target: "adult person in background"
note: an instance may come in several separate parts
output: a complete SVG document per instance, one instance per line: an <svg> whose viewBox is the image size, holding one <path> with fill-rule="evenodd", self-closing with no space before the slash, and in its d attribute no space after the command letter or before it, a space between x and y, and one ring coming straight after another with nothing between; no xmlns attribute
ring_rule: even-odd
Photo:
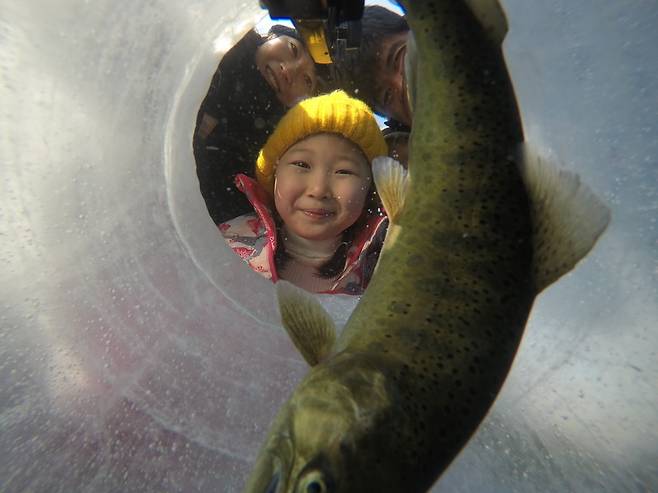
<svg viewBox="0 0 658 493"><path fill-rule="evenodd" d="M387 125L397 131L408 131L413 120L408 100L404 69L409 27L404 17L382 6L365 6L362 21L362 33L361 46L357 62L353 65L340 68L341 76L340 86L368 104L378 113L388 117Z"/></svg>
<svg viewBox="0 0 658 493"><path fill-rule="evenodd" d="M412 115L408 99L407 82L405 75L405 67L410 29L404 17L382 6L365 6L362 21L362 40L357 61L353 64L341 64L337 66L340 77L340 87L367 103L378 113L388 118L384 132L389 149L389 155L398 160L406 166L408 158L408 142L412 121ZM498 45L502 43L508 29L507 20L498 0L465 0L465 2L492 41Z"/></svg>
<svg viewBox="0 0 658 493"><path fill-rule="evenodd" d="M338 68L343 77L341 81L342 87L367 103L377 112L389 118L387 125L394 131L409 130L412 123L412 116L407 94L407 82L405 78L405 67L410 29L404 17L382 6L365 6L362 20L362 41L357 64ZM507 20L498 0L463 0L484 29L486 33L496 45L501 45L508 30Z"/></svg>
<svg viewBox="0 0 658 493"><path fill-rule="evenodd" d="M237 191L234 184L234 176L239 173L253 174L253 165L263 144L287 109L302 99L319 93L323 88L318 68L295 30L286 26L274 25L265 37L253 30L248 32L222 59L213 77L209 91L200 108L193 140L193 145L201 191L212 219L217 224L250 210L251 206L242 193Z"/></svg>

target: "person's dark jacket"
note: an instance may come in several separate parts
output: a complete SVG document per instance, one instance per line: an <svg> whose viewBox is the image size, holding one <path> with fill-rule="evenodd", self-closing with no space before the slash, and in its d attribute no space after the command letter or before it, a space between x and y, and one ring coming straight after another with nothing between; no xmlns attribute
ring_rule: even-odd
<svg viewBox="0 0 658 493"><path fill-rule="evenodd" d="M243 173L253 176L256 159L267 138L287 109L276 97L275 93L258 71L255 62L255 52L264 39L253 30L243 37L222 59L213 77L209 91L199 111L193 145L201 191L212 219L218 224L252 210L251 206L243 194L235 190L234 181L236 174ZM197 134L204 112L218 120L217 126L204 140Z"/></svg>

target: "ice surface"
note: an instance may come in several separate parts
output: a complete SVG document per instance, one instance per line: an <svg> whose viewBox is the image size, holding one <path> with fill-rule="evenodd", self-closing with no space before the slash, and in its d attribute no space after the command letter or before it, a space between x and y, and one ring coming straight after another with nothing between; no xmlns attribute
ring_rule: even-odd
<svg viewBox="0 0 658 493"><path fill-rule="evenodd" d="M217 62L216 39L234 40L262 14L255 1L30 1L4 0L0 22L0 273L0 490L10 492L238 491L276 410L307 369L279 327L271 284L250 272L226 249L205 210L194 171L191 143L195 115ZM658 319L658 134L655 121L658 114L658 10L652 1L610 0L503 1L511 26L505 48L529 139L578 174L613 207L612 227L580 267L538 298L515 366L492 412L470 444L435 487L436 492L650 491L658 489L658 364L656 326ZM353 300L329 300L333 314L344 322Z"/></svg>

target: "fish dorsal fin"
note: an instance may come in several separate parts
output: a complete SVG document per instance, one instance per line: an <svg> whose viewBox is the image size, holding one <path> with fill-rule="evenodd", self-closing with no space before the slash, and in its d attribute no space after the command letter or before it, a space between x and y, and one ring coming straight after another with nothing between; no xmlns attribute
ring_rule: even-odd
<svg viewBox="0 0 658 493"><path fill-rule="evenodd" d="M521 150L521 168L531 204L531 216L533 224L534 270L535 287L539 292L569 271L592 249L596 241L606 228L610 219L610 211L596 195L585 185L581 183L579 177L574 173L558 168L540 157L534 150L524 143Z"/></svg>
<svg viewBox="0 0 658 493"><path fill-rule="evenodd" d="M498 0L464 0L469 8L492 41L499 45L501 45L508 31L508 25L506 17L502 8Z"/></svg>
<svg viewBox="0 0 658 493"><path fill-rule="evenodd" d="M277 294L283 325L295 346L309 365L315 366L327 356L333 347L336 337L336 330L332 319L318 301L309 293L286 281L280 280L276 285Z"/></svg>
<svg viewBox="0 0 658 493"><path fill-rule="evenodd" d="M395 223L399 213L403 207L407 188L407 171L399 162L388 156L381 156L374 159L372 163L373 176L378 194L390 221Z"/></svg>

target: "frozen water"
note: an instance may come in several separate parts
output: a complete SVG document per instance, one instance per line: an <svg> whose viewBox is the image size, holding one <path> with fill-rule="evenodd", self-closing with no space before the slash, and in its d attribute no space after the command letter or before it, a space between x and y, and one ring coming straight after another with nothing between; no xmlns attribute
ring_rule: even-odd
<svg viewBox="0 0 658 493"><path fill-rule="evenodd" d="M274 414L307 368L278 326L272 286L248 270L227 250L206 212L195 177L191 143L195 115L218 59L213 47L229 45L262 15L255 1L31 1L3 0L0 29L0 261L2 268L0 323L0 489L10 492L29 491L238 491ZM580 175L612 206L613 223L590 257L538 299L514 368L488 419L433 490L454 492L643 491L658 490L658 365L656 325L658 318L658 134L656 126L658 111L658 11L654 2L623 0L548 1L505 0L511 28L505 48L529 140ZM333 314L344 322L354 300L328 300Z"/></svg>

